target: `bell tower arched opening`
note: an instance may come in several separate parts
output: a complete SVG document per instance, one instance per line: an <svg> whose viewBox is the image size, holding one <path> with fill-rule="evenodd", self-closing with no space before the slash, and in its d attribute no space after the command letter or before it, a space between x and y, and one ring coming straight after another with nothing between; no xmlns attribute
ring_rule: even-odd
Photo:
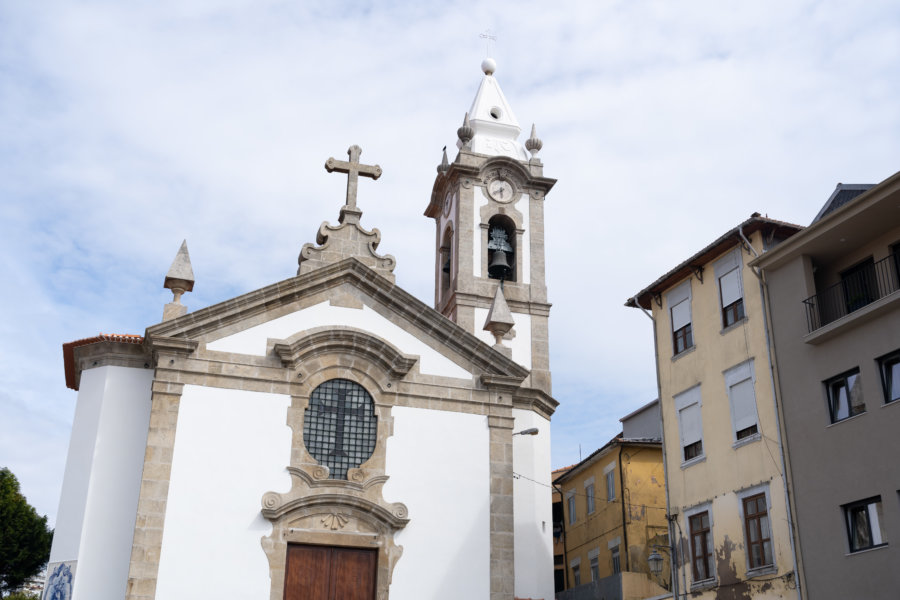
<svg viewBox="0 0 900 600"><path fill-rule="evenodd" d="M512 219L505 215L500 214L492 216L488 223L487 264L487 272L489 278L507 281L516 281L516 226Z"/></svg>
<svg viewBox="0 0 900 600"><path fill-rule="evenodd" d="M448 226L445 231L441 241L439 262L440 266L439 279L440 277L440 291L441 301L444 302L448 298L453 277L453 262L452 258L453 236L453 231L452 226Z"/></svg>

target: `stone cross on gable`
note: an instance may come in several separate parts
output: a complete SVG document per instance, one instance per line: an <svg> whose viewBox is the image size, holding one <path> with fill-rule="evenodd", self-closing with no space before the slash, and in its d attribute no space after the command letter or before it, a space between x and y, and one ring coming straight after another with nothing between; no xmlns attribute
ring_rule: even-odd
<svg viewBox="0 0 900 600"><path fill-rule="evenodd" d="M362 152L360 147L356 145L352 145L347 151L350 161L340 161L331 157L326 161L325 166L326 170L330 173L335 171L348 174L347 188L345 209L350 209L352 212L357 210L356 202L357 198L358 179L360 175L376 180L382 175L382 168L378 165L367 165L359 163L359 158Z"/></svg>

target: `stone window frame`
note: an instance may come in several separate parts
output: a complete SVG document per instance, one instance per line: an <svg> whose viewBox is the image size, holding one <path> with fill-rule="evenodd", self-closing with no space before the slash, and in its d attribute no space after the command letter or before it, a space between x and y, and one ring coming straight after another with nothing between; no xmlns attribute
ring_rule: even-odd
<svg viewBox="0 0 900 600"><path fill-rule="evenodd" d="M751 358L723 371L723 377L725 388L729 401L733 440L733 447L737 448L741 446L761 439L761 435L755 385L757 379L755 369L755 360ZM739 425L736 419L736 402L740 399L734 389L748 381L750 382L750 390L752 397L752 407L755 418L755 423L738 429Z"/></svg>
<svg viewBox="0 0 900 600"><path fill-rule="evenodd" d="M693 332L692 301L691 279L690 278L671 289L666 295L666 300L672 336L673 357L678 356L694 348L695 344ZM687 323L676 329L673 310L685 303L688 315Z"/></svg>
<svg viewBox="0 0 900 600"><path fill-rule="evenodd" d="M595 478L592 476L585 480L583 486L584 486L586 501L586 514L590 515L595 512Z"/></svg>
<svg viewBox="0 0 900 600"><path fill-rule="evenodd" d="M614 461L604 467L604 474L606 489L606 496L607 502L612 502L616 500L615 489L615 472L616 462Z"/></svg>
<svg viewBox="0 0 900 600"><path fill-rule="evenodd" d="M768 484L762 484L741 490L737 493L739 518L742 524L745 553L745 566L749 577L753 577L777 572L777 566L775 540L773 532L772 503ZM769 530L772 559L771 563L753 567L750 547L747 517L745 513L745 500L759 495L764 495L766 507L766 512L769 522Z"/></svg>
<svg viewBox="0 0 900 600"><path fill-rule="evenodd" d="M712 560L715 556L714 529L715 525L714 520L714 516L711 502L706 502L694 506L684 511L684 520L685 524L684 529L688 536L688 553L690 557L690 563L687 567L691 577L691 588L692 590L714 586L717 580L716 563ZM708 533L709 538L712 542L711 560L709 562L710 571L709 576L705 579L696 579L694 569L694 543L693 534L690 526L691 518L707 512L709 524Z"/></svg>

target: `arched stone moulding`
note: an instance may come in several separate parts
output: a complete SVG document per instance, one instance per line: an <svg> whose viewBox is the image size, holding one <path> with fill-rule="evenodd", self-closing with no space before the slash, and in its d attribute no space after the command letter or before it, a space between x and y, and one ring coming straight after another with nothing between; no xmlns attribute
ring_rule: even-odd
<svg viewBox="0 0 900 600"><path fill-rule="evenodd" d="M387 600L393 569L402 553L402 547L394 544L394 535L409 523L408 509L403 503L387 503L382 496L382 488L389 478L385 472L386 441L392 433L391 407L395 404L390 381L405 377L418 358L404 355L387 342L360 330L341 327L310 330L283 341L276 341L273 348L286 368L301 371L293 377L291 406L288 411L287 422L293 433L289 471L292 484L290 491L283 493L271 491L263 495L261 513L273 526L271 534L260 539L269 562L271 582L270 600L283 600L287 546L293 543L377 549L376 598ZM362 385L372 395L378 420L376 443L372 455L357 468L349 468L347 480L329 479L329 467L317 463L307 451L303 441L303 420L311 393L320 384L335 378L349 379Z"/></svg>
<svg viewBox="0 0 900 600"><path fill-rule="evenodd" d="M377 552L376 599L387 600L393 570L404 549L394 543L394 534L409 523L406 506L401 503L376 502L358 494L361 487L365 492L376 486L380 490L387 476L374 486L334 480L319 481L317 487L320 493L304 495L301 486L295 485L288 494L268 493L263 496L262 514L273 523L272 533L260 540L269 561L271 580L270 600L283 600L287 546L293 542L307 544L361 548L375 548ZM306 477L295 477L295 481L307 481ZM353 496L346 492L354 489Z"/></svg>

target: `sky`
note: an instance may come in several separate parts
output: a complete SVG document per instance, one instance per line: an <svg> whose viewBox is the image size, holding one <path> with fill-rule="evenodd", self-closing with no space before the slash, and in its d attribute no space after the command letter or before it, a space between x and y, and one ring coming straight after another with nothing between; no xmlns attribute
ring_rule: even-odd
<svg viewBox="0 0 900 600"><path fill-rule="evenodd" d="M545 175L559 180L544 203L554 396L560 403L552 424L553 467L573 464L620 432L620 418L657 396L650 319L624 305L626 299L756 211L777 219L808 225L838 183L878 183L900 169L900 5L895 1L694 1L302 2L279 0L44 1L0 3L0 259L5 284L0 303L0 464L13 470L30 502L54 523L77 393L65 387L61 344L101 333L140 333L159 320L171 294L161 284L182 240L187 238L197 285L182 301L193 311L296 275L298 253L323 221L336 222L347 179L326 173L323 161L358 143L364 162L384 168L379 181L360 180L362 225L382 231L380 251L397 257L396 283L429 305L433 303L434 223L424 215L444 145L454 150L457 130L483 76L479 65L489 51L498 64L496 76L523 129L523 141L536 123ZM485 30L497 39L488 51Z"/></svg>

